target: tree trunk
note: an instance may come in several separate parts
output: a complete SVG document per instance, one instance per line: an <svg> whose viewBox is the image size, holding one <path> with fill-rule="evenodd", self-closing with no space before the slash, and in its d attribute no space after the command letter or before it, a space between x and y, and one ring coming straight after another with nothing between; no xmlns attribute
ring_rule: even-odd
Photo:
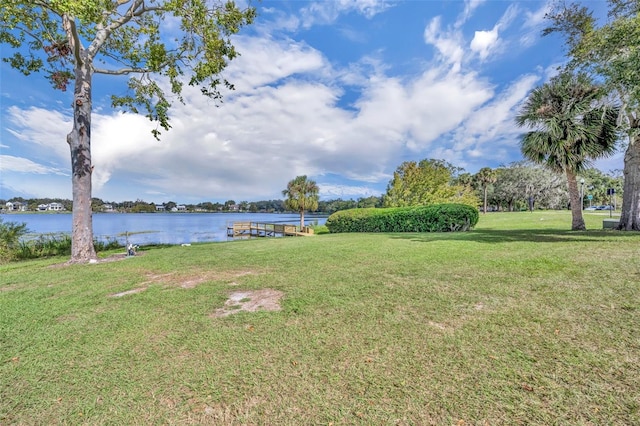
<svg viewBox="0 0 640 426"><path fill-rule="evenodd" d="M67 141L70 146L72 173L72 192L73 198L71 262L78 263L88 262L97 258L93 242L91 199L92 193L92 171L90 142L91 132L91 115L92 105L91 92L92 72L90 63L85 57L83 63L76 66L73 107L74 113L74 124L73 129L67 136Z"/></svg>
<svg viewBox="0 0 640 426"><path fill-rule="evenodd" d="M300 211L300 230L302 233L302 231L304 227L304 209L303 209L301 210Z"/></svg>
<svg viewBox="0 0 640 426"><path fill-rule="evenodd" d="M582 214L582 205L578 188L577 180L576 176L573 172L567 171L566 173L567 179L569 196L570 200L572 215L572 230L586 230L585 223Z"/></svg>
<svg viewBox="0 0 640 426"><path fill-rule="evenodd" d="M628 231L640 231L640 135L637 135L629 141L629 145L626 151L624 161L624 176L623 197L622 210L618 229Z"/></svg>
<svg viewBox="0 0 640 426"><path fill-rule="evenodd" d="M484 197L483 204L483 214L486 214L487 210L487 191L488 189L486 185L485 185L483 193Z"/></svg>

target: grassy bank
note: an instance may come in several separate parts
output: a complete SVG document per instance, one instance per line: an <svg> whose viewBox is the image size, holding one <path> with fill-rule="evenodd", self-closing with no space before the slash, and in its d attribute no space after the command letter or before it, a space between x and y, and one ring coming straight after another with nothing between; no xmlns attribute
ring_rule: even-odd
<svg viewBox="0 0 640 426"><path fill-rule="evenodd" d="M0 265L0 424L258 424L281 425L320 424L540 424L640 424L640 235L607 231L568 232L569 212L484 214L474 232L457 234L342 234L300 238L263 239L148 250L136 257L93 265L65 266L63 258ZM270 289L284 293L281 312L242 312L224 317L214 317L232 291ZM603 215L586 214L587 226L601 229Z"/></svg>

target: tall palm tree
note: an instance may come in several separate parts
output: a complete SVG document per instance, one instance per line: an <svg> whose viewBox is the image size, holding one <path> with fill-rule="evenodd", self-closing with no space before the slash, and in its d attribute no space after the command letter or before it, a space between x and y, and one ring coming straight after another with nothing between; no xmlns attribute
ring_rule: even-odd
<svg viewBox="0 0 640 426"><path fill-rule="evenodd" d="M288 197L285 201L285 206L289 209L300 212L300 225L301 229L304 228L304 213L306 209L312 211L318 209L318 196L319 188L315 181L308 179L306 175L302 175L297 177L289 182L286 189L282 191L283 196Z"/></svg>
<svg viewBox="0 0 640 426"><path fill-rule="evenodd" d="M545 84L533 90L515 119L518 126L533 129L522 136L521 151L525 157L554 171L566 174L572 214L572 230L585 230L577 179L577 175L589 166L592 160L609 156L616 151L618 139L618 128L617 124L619 108L603 103L603 99L607 94L602 87L595 84L584 74L575 75L565 71Z"/></svg>
<svg viewBox="0 0 640 426"><path fill-rule="evenodd" d="M497 179L497 172L489 167L484 167L478 171L478 173L474 176L477 183L479 184L483 191L483 214L486 214L487 210L487 199L488 189L489 185L495 183Z"/></svg>

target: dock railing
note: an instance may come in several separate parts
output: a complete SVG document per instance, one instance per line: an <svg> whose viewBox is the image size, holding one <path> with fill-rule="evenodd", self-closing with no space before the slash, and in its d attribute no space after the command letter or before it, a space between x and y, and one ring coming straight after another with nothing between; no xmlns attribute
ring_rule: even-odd
<svg viewBox="0 0 640 426"><path fill-rule="evenodd" d="M232 222L227 224L227 236L232 238L255 237L270 237L293 236L306 236L313 235L313 230L309 227L305 227L301 229L297 225L260 222L241 221L239 222Z"/></svg>

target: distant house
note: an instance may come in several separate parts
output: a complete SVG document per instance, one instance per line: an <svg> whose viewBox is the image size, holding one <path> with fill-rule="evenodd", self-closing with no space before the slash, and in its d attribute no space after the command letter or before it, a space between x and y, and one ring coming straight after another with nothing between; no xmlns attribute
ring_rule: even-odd
<svg viewBox="0 0 640 426"><path fill-rule="evenodd" d="M37 208L39 212L40 211L44 211L48 210L49 205L47 204L39 204Z"/></svg>
<svg viewBox="0 0 640 426"><path fill-rule="evenodd" d="M186 206L182 205L177 205L176 207L176 211L187 211Z"/></svg>
<svg viewBox="0 0 640 426"><path fill-rule="evenodd" d="M155 205L155 210L158 211L165 211L165 209L164 205Z"/></svg>
<svg viewBox="0 0 640 426"><path fill-rule="evenodd" d="M5 204L6 208L6 210L11 211L26 211L27 207L26 204L16 201L14 202L8 202Z"/></svg>
<svg viewBox="0 0 640 426"><path fill-rule="evenodd" d="M48 210L51 211L61 211L65 210L63 205L61 203L53 202L48 205Z"/></svg>
<svg viewBox="0 0 640 426"><path fill-rule="evenodd" d="M105 212L113 212L114 210L113 205L109 204L105 204L102 206L102 210Z"/></svg>

